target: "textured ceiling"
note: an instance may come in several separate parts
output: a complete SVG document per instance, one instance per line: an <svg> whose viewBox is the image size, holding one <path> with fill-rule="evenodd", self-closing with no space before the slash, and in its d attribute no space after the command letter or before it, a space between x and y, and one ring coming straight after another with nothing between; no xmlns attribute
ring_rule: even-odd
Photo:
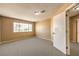
<svg viewBox="0 0 79 59"><path fill-rule="evenodd" d="M0 2L0 15L3 15L4 16L16 18L26 20L35 22L43 20L51 17L56 11L59 7L63 5L64 4L56 3L3 3L1 4ZM45 10L46 12L42 14L38 15L35 15L34 12L36 10Z"/></svg>
<svg viewBox="0 0 79 59"><path fill-rule="evenodd" d="M77 4L77 5L73 7L73 8L68 11L69 13L68 14L70 17L75 16L78 14L79 14L79 4ZM78 9L77 10L77 8L78 8Z"/></svg>

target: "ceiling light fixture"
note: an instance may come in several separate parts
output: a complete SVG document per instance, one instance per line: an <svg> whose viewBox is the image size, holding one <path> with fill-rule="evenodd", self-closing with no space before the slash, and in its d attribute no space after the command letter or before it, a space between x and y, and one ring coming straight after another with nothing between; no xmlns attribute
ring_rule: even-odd
<svg viewBox="0 0 79 59"><path fill-rule="evenodd" d="M39 15L41 13L38 11L34 11L35 16L36 15Z"/></svg>
<svg viewBox="0 0 79 59"><path fill-rule="evenodd" d="M35 15L39 15L41 13L35 13Z"/></svg>
<svg viewBox="0 0 79 59"><path fill-rule="evenodd" d="M39 15L45 13L45 10L40 10L42 11L34 11L35 16L36 15Z"/></svg>
<svg viewBox="0 0 79 59"><path fill-rule="evenodd" d="M79 10L79 6L74 9Z"/></svg>
<svg viewBox="0 0 79 59"><path fill-rule="evenodd" d="M45 10L43 10L39 12L44 13L45 13Z"/></svg>

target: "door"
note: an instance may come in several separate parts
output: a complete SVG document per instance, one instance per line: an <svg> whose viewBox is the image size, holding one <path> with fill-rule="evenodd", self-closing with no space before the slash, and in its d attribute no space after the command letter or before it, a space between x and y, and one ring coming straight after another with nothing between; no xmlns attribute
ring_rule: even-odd
<svg viewBox="0 0 79 59"><path fill-rule="evenodd" d="M77 43L79 43L79 19L77 19Z"/></svg>
<svg viewBox="0 0 79 59"><path fill-rule="evenodd" d="M73 18L70 18L69 22L70 20L70 41L74 43L77 43L77 20Z"/></svg>
<svg viewBox="0 0 79 59"><path fill-rule="evenodd" d="M53 20L52 22L53 24L53 28L52 26L53 30L52 28L53 41L53 46L57 48L59 50L65 54L66 54L66 23L65 12L63 12L59 14L55 16L54 16L52 20Z"/></svg>
<svg viewBox="0 0 79 59"><path fill-rule="evenodd" d="M1 19L0 21L0 43L1 41Z"/></svg>

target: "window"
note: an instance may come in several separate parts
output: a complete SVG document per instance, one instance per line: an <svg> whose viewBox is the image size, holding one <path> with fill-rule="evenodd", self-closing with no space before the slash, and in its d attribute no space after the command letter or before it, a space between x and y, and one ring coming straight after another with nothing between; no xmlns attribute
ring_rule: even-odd
<svg viewBox="0 0 79 59"><path fill-rule="evenodd" d="M28 24L29 30L30 31L32 31L32 24Z"/></svg>
<svg viewBox="0 0 79 59"><path fill-rule="evenodd" d="M15 22L13 24L13 32L32 32L32 24L25 23L21 23Z"/></svg>

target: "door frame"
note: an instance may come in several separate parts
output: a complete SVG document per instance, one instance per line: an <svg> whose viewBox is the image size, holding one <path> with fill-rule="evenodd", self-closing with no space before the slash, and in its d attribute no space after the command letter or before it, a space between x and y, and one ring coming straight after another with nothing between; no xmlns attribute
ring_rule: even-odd
<svg viewBox="0 0 79 59"><path fill-rule="evenodd" d="M69 23L69 17L68 12L73 8L78 5L79 5L78 3L75 3L73 4L66 9L66 55L70 55L70 31L69 26L70 28Z"/></svg>

